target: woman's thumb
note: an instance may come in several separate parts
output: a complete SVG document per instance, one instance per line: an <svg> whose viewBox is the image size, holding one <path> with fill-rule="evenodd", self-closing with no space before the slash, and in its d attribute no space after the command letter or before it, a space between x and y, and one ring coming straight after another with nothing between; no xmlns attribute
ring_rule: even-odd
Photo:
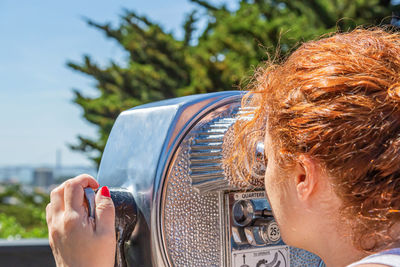
<svg viewBox="0 0 400 267"><path fill-rule="evenodd" d="M96 232L101 233L105 233L110 232L114 233L115 229L115 210L113 202L111 198L109 190L107 186L103 186L96 194L96 211L95 216Z"/></svg>

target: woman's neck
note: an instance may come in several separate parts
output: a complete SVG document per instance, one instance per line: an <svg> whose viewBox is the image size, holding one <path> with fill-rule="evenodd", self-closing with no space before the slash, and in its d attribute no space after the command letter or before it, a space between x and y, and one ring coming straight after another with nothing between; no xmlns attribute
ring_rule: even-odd
<svg viewBox="0 0 400 267"><path fill-rule="evenodd" d="M328 267L343 267L348 265L354 262L359 260L368 255L368 254L357 249L353 246L352 241L350 235L347 235L342 232L332 225L322 229L318 244L316 244L316 248L315 253L320 256Z"/></svg>

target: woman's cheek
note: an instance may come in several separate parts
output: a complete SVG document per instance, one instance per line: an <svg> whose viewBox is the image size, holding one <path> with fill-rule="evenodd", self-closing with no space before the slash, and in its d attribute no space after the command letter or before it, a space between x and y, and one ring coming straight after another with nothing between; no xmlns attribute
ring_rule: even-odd
<svg viewBox="0 0 400 267"><path fill-rule="evenodd" d="M286 232L287 224L285 216L285 209L284 205L285 200L281 198L284 197L283 188L282 184L279 184L278 178L271 167L269 168L267 167L265 178L265 189L269 203L272 209L274 216L275 221L277 222L280 228L281 236L285 241L287 234Z"/></svg>
<svg viewBox="0 0 400 267"><path fill-rule="evenodd" d="M273 174L270 166L267 166L266 172L265 175L265 182L264 180L265 186L265 191L270 205L274 213L278 212L277 208L276 207L276 200L277 194L276 189L278 188L274 188L272 180Z"/></svg>

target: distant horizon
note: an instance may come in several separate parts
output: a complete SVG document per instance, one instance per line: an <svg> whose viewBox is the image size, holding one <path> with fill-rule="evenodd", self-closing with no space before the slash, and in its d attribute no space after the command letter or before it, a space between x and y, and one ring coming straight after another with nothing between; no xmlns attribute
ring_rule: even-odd
<svg viewBox="0 0 400 267"><path fill-rule="evenodd" d="M71 178L80 174L86 173L95 177L97 176L98 171L97 167L93 166L63 166L59 167L53 166L32 166L23 165L19 166L0 166L0 182L14 180L22 184L32 184L35 170L44 169L48 169L52 171L54 179L57 179L61 177L66 178Z"/></svg>
<svg viewBox="0 0 400 267"><path fill-rule="evenodd" d="M48 167L50 166L55 168L57 167L56 164L49 164L43 163L45 164L0 164L0 169L7 168L23 167L32 168ZM61 168L72 168L79 167L96 168L97 170L97 167L94 163L93 165L87 164L81 164L83 165L77 164L69 164L65 165L61 165Z"/></svg>

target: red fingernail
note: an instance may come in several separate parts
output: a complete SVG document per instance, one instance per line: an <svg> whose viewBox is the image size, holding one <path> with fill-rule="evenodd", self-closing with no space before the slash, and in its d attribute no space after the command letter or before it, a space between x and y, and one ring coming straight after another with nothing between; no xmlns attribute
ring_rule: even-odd
<svg viewBox="0 0 400 267"><path fill-rule="evenodd" d="M102 196L109 197L111 197L109 190L107 186L103 186L101 189L101 192L100 192Z"/></svg>

